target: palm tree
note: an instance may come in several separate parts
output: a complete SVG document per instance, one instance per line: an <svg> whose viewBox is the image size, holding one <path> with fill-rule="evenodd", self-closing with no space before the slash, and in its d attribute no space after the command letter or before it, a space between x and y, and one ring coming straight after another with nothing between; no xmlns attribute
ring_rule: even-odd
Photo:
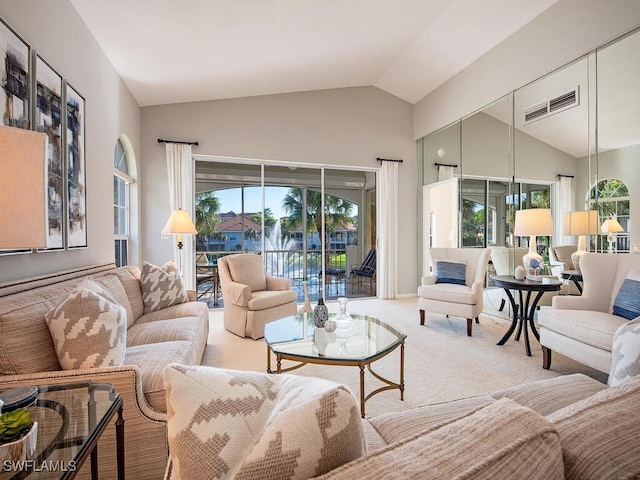
<svg viewBox="0 0 640 480"><path fill-rule="evenodd" d="M206 241L207 237L214 236L216 227L221 221L219 214L220 202L213 192L209 191L196 194L195 201L195 216L196 220L195 225L198 232L196 239L197 249L206 250Z"/></svg>
<svg viewBox="0 0 640 480"><path fill-rule="evenodd" d="M292 187L283 199L282 204L283 209L289 214L286 224L287 228L292 229L303 225L303 215L306 214L307 229L306 234L310 234L315 229L318 233L322 232L322 221L324 217L325 223L325 235L322 241L325 248L328 244L329 234L336 231L337 227L346 225L352 222L352 217L353 203L347 200L331 195L325 195L325 206L324 215L322 211L322 196L321 192L299 188L300 187ZM304 196L306 192L306 212L303 212ZM329 259L329 255L327 250L326 255L327 264Z"/></svg>

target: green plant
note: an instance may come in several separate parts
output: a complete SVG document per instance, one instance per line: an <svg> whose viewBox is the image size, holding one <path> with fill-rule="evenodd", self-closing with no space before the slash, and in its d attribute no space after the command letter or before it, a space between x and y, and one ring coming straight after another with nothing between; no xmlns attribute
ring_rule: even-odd
<svg viewBox="0 0 640 480"><path fill-rule="evenodd" d="M33 423L30 416L30 412L23 408L19 408L19 409L4 413L5 414L0 415L0 444L11 442L19 438L30 429Z"/></svg>

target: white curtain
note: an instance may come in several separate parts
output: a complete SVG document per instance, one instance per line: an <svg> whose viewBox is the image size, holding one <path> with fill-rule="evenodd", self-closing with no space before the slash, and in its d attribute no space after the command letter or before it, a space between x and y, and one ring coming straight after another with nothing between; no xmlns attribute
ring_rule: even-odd
<svg viewBox="0 0 640 480"><path fill-rule="evenodd" d="M572 236L564 236L564 214L573 211L573 191L572 186L573 178L561 176L558 185L556 212L555 231L555 245L568 245L572 244Z"/></svg>
<svg viewBox="0 0 640 480"><path fill-rule="evenodd" d="M449 179L453 178L455 169L455 167L446 165L438 165L438 181L448 180Z"/></svg>
<svg viewBox="0 0 640 480"><path fill-rule="evenodd" d="M170 212L167 213L166 218L176 209L181 209L187 211L193 221L195 208L194 195L194 167L192 159L192 148L189 144L166 143L166 152L170 205ZM195 235L183 235L183 242L182 257L177 246L177 239L173 237L174 258L179 262L186 289L195 290L195 253L194 249L195 241Z"/></svg>
<svg viewBox="0 0 640 480"><path fill-rule="evenodd" d="M380 204L384 206L381 210L381 221L378 227L382 248L378 248L378 267L379 271L377 277L381 284L380 294L382 298L392 299L397 298L398 271L397 270L398 246L398 163L386 161L382 163L380 189Z"/></svg>

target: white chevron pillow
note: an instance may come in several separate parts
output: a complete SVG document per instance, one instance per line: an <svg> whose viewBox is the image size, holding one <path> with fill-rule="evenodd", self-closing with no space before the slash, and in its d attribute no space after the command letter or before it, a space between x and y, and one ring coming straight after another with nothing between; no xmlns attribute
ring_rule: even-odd
<svg viewBox="0 0 640 480"><path fill-rule="evenodd" d="M144 314L188 301L188 297L184 287L181 274L174 261L170 260L161 267L159 267L148 262L144 262L141 273L140 282L144 306Z"/></svg>
<svg viewBox="0 0 640 480"><path fill-rule="evenodd" d="M363 429L358 406L354 397L344 386L321 379L289 375L272 375L261 373L229 370L200 366L187 366L172 364L164 370L168 421L169 460L166 478L190 480L205 479L305 479L325 473L364 454L365 448Z"/></svg>

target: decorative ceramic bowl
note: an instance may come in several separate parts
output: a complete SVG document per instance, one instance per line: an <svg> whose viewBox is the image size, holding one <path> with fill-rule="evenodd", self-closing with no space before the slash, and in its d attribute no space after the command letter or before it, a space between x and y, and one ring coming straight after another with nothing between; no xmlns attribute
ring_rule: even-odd
<svg viewBox="0 0 640 480"><path fill-rule="evenodd" d="M6 461L10 461L17 462L24 461L33 457L36 451L38 423L34 421L29 431L22 437L12 442L0 444L0 464Z"/></svg>

